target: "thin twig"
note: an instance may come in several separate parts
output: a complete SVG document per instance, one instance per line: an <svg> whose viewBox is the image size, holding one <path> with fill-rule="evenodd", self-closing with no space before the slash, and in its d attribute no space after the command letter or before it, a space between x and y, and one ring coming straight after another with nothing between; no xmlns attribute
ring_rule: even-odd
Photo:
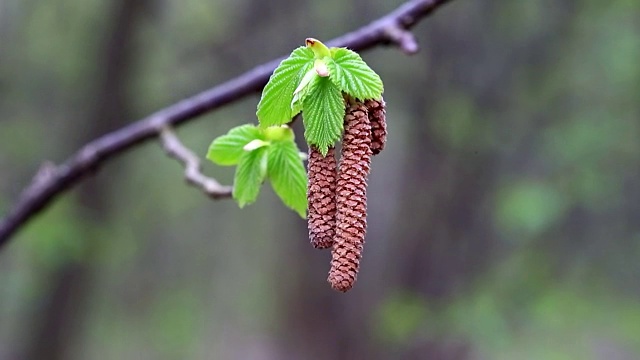
<svg viewBox="0 0 640 360"><path fill-rule="evenodd" d="M0 221L0 248L6 243L13 234L55 199L97 169L106 161L125 151L143 142L158 136L159 130L166 126L177 126L210 111L237 100L262 89L271 74L283 58L279 58L259 66L231 80L158 111L145 118L103 136L85 145L62 164L49 168L46 179L38 181L37 186L27 186L16 203ZM328 42L327 46L347 47L357 51L362 51L378 45L392 44L397 45L406 52L412 52L412 46L398 38L391 29L409 30L420 20L451 0L411 0L387 15L359 29Z"/></svg>
<svg viewBox="0 0 640 360"><path fill-rule="evenodd" d="M417 41L413 33L396 25L392 25L385 29L386 33L390 40L395 44L405 53L410 55L414 54L418 52L419 48Z"/></svg>
<svg viewBox="0 0 640 360"><path fill-rule="evenodd" d="M184 145L170 127L166 126L160 132L160 139L163 147L167 154L179 161L184 165L184 177L188 184L199 188L210 197L214 199L227 198L232 195L232 186L223 186L216 180L205 175L201 171L201 167L200 158Z"/></svg>

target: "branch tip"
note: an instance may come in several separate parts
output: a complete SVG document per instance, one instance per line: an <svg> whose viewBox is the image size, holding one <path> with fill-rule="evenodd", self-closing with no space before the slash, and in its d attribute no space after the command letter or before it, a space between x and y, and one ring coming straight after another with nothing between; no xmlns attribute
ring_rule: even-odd
<svg viewBox="0 0 640 360"><path fill-rule="evenodd" d="M392 43L400 48L403 53L410 55L417 53L419 49L419 46L415 37L413 33L403 28L397 24L394 24L389 26L384 29L384 33L388 40Z"/></svg>
<svg viewBox="0 0 640 360"><path fill-rule="evenodd" d="M196 154L182 144L175 132L168 126L164 126L159 130L159 134L162 146L167 154L169 156L177 160L183 164L184 168L184 177L187 183L202 190L205 194L214 199L229 198L232 193L232 187L222 185L216 180L205 175L201 171L201 165L200 160Z"/></svg>

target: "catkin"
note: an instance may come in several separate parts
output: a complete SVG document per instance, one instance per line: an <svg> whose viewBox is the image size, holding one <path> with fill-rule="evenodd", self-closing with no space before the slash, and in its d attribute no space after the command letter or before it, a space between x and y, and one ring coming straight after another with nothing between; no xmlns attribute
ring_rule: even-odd
<svg viewBox="0 0 640 360"><path fill-rule="evenodd" d="M308 187L307 191L308 207L308 222L309 238L312 245L316 248L323 249L331 247L334 241L336 221L335 219L336 211L336 188L337 166L335 155L335 150L332 146L324 158L315 146L310 146L308 160Z"/></svg>
<svg viewBox="0 0 640 360"><path fill-rule="evenodd" d="M342 155L338 175L336 191L336 233L332 249L332 258L328 281L335 290L344 292L350 289L356 280L363 247L366 230L366 201L367 179L369 173L372 152L371 147L371 126L369 121L367 107L358 102L348 108L345 117L345 131L342 144Z"/></svg>
<svg viewBox="0 0 640 360"><path fill-rule="evenodd" d="M387 135L386 114L386 105L383 99L378 100L368 100L364 103L368 110L369 119L371 124L371 134L372 140L371 145L372 155L377 155L384 149L386 142Z"/></svg>

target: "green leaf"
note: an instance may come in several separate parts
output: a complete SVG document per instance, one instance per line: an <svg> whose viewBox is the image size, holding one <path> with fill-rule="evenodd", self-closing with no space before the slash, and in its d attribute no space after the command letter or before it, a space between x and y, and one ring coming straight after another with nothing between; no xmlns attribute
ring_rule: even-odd
<svg viewBox="0 0 640 360"><path fill-rule="evenodd" d="M285 125L275 126L266 128L263 132L265 137L268 141L293 141L295 137L293 130L289 126Z"/></svg>
<svg viewBox="0 0 640 360"><path fill-rule="evenodd" d="M263 139L261 132L255 125L245 124L231 129L228 133L217 138L212 142L208 150L207 158L216 164L225 166L237 164L244 153L243 147L250 142L257 139Z"/></svg>
<svg viewBox="0 0 640 360"><path fill-rule="evenodd" d="M307 202L306 190L307 188L307 179L305 167L299 155L299 151L296 145L293 141L280 141L272 144L269 149L268 162L268 175L274 190L286 206L296 211L302 218L306 218Z"/></svg>
<svg viewBox="0 0 640 360"><path fill-rule="evenodd" d="M262 93L261 99L258 105L256 114L262 127L280 125L289 122L294 115L292 109L292 104L293 94L305 73L313 66L314 60L314 55L311 49L304 47L299 47L293 51L289 57L281 62L270 78Z"/></svg>
<svg viewBox="0 0 640 360"><path fill-rule="evenodd" d="M333 59L327 63L330 73L330 78L339 89L353 97L361 100L368 99L380 99L383 92L383 84L380 78L362 59L357 53L345 48L333 48L332 53Z"/></svg>
<svg viewBox="0 0 640 360"><path fill-rule="evenodd" d="M243 150L248 151L252 151L261 147L262 147L270 145L270 142L259 139L255 139L250 142L243 147Z"/></svg>
<svg viewBox="0 0 640 360"><path fill-rule="evenodd" d="M233 197L238 203L241 208L248 204L253 203L256 199L259 193L261 185L266 177L267 169L267 155L269 146L265 147L261 147L255 150L248 152L245 151L241 157L237 167L234 180Z"/></svg>
<svg viewBox="0 0 640 360"><path fill-rule="evenodd" d="M332 146L342 135L345 110L344 100L340 89L327 78L322 78L318 77L314 85L304 99L303 104L303 118L305 129L305 138L308 144L317 146L322 154L326 155L329 146Z"/></svg>
<svg viewBox="0 0 640 360"><path fill-rule="evenodd" d="M302 78L298 86L295 90L291 105L292 111L292 116L297 115L302 109L302 102L308 94L315 84L318 77L319 77L314 69L310 68L307 72Z"/></svg>

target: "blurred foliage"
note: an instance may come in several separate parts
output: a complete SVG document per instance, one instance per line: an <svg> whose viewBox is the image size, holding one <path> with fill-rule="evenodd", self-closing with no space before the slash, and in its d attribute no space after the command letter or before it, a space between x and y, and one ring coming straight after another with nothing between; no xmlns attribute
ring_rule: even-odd
<svg viewBox="0 0 640 360"><path fill-rule="evenodd" d="M504 185L497 196L497 200L495 217L497 222L497 228L507 234L510 238L521 237L526 239L513 239L515 241L524 240L540 233L548 229L561 218L566 208L567 201L563 198L563 194L554 187L541 183L530 181L524 181L510 185Z"/></svg>
<svg viewBox="0 0 640 360"><path fill-rule="evenodd" d="M37 266L41 267L41 270L54 269L68 262L78 262L83 260L86 256L84 243L85 241L82 230L84 226L90 225L82 223L82 216L73 213L75 210L71 201L67 201L52 208L50 214L44 221L36 222L22 235L25 249L28 254L28 258Z"/></svg>
<svg viewBox="0 0 640 360"><path fill-rule="evenodd" d="M511 259L496 265L496 269L485 278L476 283L474 290L452 303L440 304L410 293L393 295L379 306L378 319L378 329L381 340L394 344L405 344L419 337L415 334L442 339L471 338L476 348L474 358L509 359L603 359L614 355L623 358L632 358L640 349L637 336L640 330L640 309L635 298L612 296L611 289L599 283L579 287L563 280L562 286L553 286L554 280L548 269L531 270L545 261L537 255L528 258Z"/></svg>
<svg viewBox="0 0 640 360"><path fill-rule="evenodd" d="M415 336L418 328L429 319L428 312L428 303L420 297L410 293L399 293L390 295L378 308L377 313L374 318L376 321L376 331L381 341L394 345L405 345L411 341Z"/></svg>
<svg viewBox="0 0 640 360"><path fill-rule="evenodd" d="M240 211L232 201L211 201L184 184L180 167L152 141L111 162L32 221L0 254L0 360L31 358L41 348L52 359L390 359L636 359L640 357L640 228L636 217L640 210L640 130L639 1L633 0L508 1L479 2L455 0L414 29L423 49L411 58L393 49L373 49L362 57L384 79L390 131L388 149L373 161L369 192L369 227L361 273L356 287L346 295L332 292L325 281L329 255L309 248L304 221L283 207L269 188L255 204ZM311 35L323 41L368 22L401 4L382 1L250 1L8 0L0 2L0 214L4 214L46 159L58 163L90 139L290 51ZM211 140L239 124L254 122L258 93L201 118L178 131L184 143L203 157ZM233 179L233 170L203 162L204 171L228 185ZM104 119L102 105L120 96L124 99L112 118ZM113 65L118 51L124 61ZM124 28L126 36L113 35Z"/></svg>

